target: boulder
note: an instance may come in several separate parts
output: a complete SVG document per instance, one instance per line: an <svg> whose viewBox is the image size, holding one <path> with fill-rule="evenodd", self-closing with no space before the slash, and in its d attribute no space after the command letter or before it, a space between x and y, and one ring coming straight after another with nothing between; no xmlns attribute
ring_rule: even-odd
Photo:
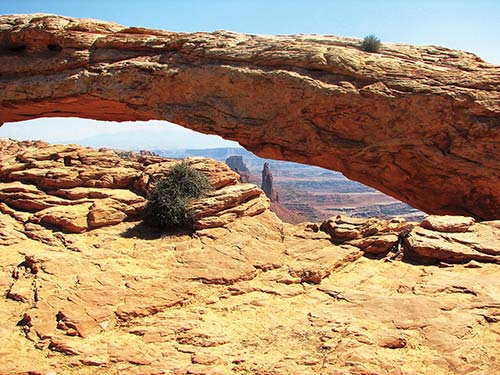
<svg viewBox="0 0 500 375"><path fill-rule="evenodd" d="M470 218L456 218L452 220L446 218L441 221L447 225L439 226L439 231L416 227L410 232L406 241L410 250L421 257L436 259L447 262L468 262L472 260L500 263L500 221L476 223L472 224L464 230L464 222L469 223L474 221ZM448 232L442 230L446 227L450 228Z"/></svg>
<svg viewBox="0 0 500 375"><path fill-rule="evenodd" d="M469 229L469 227L475 223L474 218L462 216L454 216L446 215L440 216L434 215L430 215L424 220L420 224L421 227L428 229L446 233L465 232Z"/></svg>

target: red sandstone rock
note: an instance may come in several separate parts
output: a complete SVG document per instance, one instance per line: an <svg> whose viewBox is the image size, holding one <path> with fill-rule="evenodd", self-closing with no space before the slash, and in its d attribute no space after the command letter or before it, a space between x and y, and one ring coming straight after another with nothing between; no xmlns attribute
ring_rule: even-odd
<svg viewBox="0 0 500 375"><path fill-rule="evenodd" d="M261 188L265 193L268 198L272 201L276 201L276 193L273 186L273 177L269 167L269 163L265 162L263 168L262 173L262 177Z"/></svg>
<svg viewBox="0 0 500 375"><path fill-rule="evenodd" d="M396 218L391 220L385 220L374 218L365 219L363 218L353 218L339 215L326 220L322 223L319 229L330 235L332 240L336 243L343 243L348 241L366 238L373 238L372 236L384 234L397 234L410 227L412 225L404 220Z"/></svg>
<svg viewBox="0 0 500 375"><path fill-rule="evenodd" d="M460 262L466 262L471 260L475 260L500 263L500 221L477 223L470 226L464 231L456 232L457 225L452 226L448 232L441 230L437 231L416 227L411 231L407 240L410 249L420 256L437 259L445 261ZM454 222L464 221L464 218L457 218Z"/></svg>
<svg viewBox="0 0 500 375"><path fill-rule="evenodd" d="M210 33L178 33L127 27L101 21L46 15L0 17L1 48L0 65L1 82L0 123L52 116L75 116L112 121L165 119L204 133L217 134L237 141L260 156L312 164L339 171L348 177L373 187L428 213L472 216L484 220L498 219L500 215L499 133L497 124L500 114L500 68L485 62L473 54L434 46L383 45L378 54L360 51L358 39L316 35L260 36L221 31ZM94 171L84 186L76 174L58 175L58 187L89 186L109 187L117 182L105 179L105 172ZM27 180L43 180L49 188L51 179L34 172L27 175L21 173L16 178ZM124 186L135 176L120 172Z"/></svg>
<svg viewBox="0 0 500 375"><path fill-rule="evenodd" d="M88 229L87 215L88 216L91 203L85 203L77 205L54 207L41 210L35 213L32 219L33 222L40 223L61 228L62 230L73 233L79 233Z"/></svg>
<svg viewBox="0 0 500 375"><path fill-rule="evenodd" d="M450 216L447 215L443 216L430 215L419 225L424 228L441 232L453 233L458 232L466 232L475 221L472 217Z"/></svg>
<svg viewBox="0 0 500 375"><path fill-rule="evenodd" d="M418 226L400 219L389 220L352 218L337 216L324 221L318 229L328 234L333 242L337 244L347 244L358 248L366 253L379 254L395 253L387 256L392 257L399 253L417 257L421 260L437 260L447 262L466 262L476 260L487 262L500 263L500 225L499 221L475 223L474 219L469 217L437 216L430 216Z"/></svg>
<svg viewBox="0 0 500 375"><path fill-rule="evenodd" d="M245 183L249 183L252 178L251 173L247 166L246 165L243 161L243 157L238 155L234 155L229 157L228 157L225 162L231 169L232 170L236 172L240 175L240 182Z"/></svg>
<svg viewBox="0 0 500 375"><path fill-rule="evenodd" d="M7 207L3 210L16 216L16 212L34 213L21 220L48 226L54 226L70 233L80 233L89 229L118 224L127 219L138 220L147 201L140 194L146 196L152 182L167 175L171 169L178 161L147 155L127 155L126 160L109 150L99 151L74 145L69 146L27 143L3 140L1 145L5 151L0 160L0 202ZM188 158L190 165L206 174L214 190L205 198L195 201L192 206L195 213L195 229L223 226L239 217L257 215L269 208L269 202L255 185L247 184L238 184L238 175L222 163L203 158ZM49 232L44 232L42 228L30 226L26 233L33 238L43 239L52 244L57 242ZM11 241L20 236L10 231L2 234Z"/></svg>
<svg viewBox="0 0 500 375"><path fill-rule="evenodd" d="M0 370L1 374L102 373L149 374L347 374L409 374L416 368L420 374L449 374L494 373L500 365L499 357L487 354L497 352L500 314L498 255L499 221L475 223L470 218L434 217L427 220L435 230L400 220L356 219L338 216L321 224L286 225L266 208L269 202L262 192L251 184L236 184L237 176L221 163L197 158L195 164L221 186L209 196L192 204L202 213L199 223L223 225L205 227L192 234L160 234L132 220L144 201L137 186L149 187L150 171L160 177L168 173L170 162L154 157L120 159L116 154L77 147L65 147L1 141L7 151L0 156L0 176L7 180L14 164L18 172L36 169L41 171L31 184L15 181L1 182L0 223ZM60 166L61 171L88 170L88 177L105 164L113 176L112 164L134 177L127 188L120 187L124 180L110 179L107 187L59 187L44 191L36 184L46 178L46 170L63 155L71 157L71 162ZM387 262L362 256L369 251L379 253L396 242L402 251L421 255L415 260L472 261L468 265L450 264L445 268L399 261ZM92 222L100 226L77 234L61 232L61 227L33 223L34 217L47 215L61 220L81 207L86 208L69 223ZM21 192L52 206L33 213L14 207L14 195ZM128 219L115 224L112 219L119 213ZM33 147L39 148L41 157L48 160L37 160ZM30 153L29 160L17 158ZM55 176L52 185L61 184ZM82 183L98 180L83 178Z"/></svg>

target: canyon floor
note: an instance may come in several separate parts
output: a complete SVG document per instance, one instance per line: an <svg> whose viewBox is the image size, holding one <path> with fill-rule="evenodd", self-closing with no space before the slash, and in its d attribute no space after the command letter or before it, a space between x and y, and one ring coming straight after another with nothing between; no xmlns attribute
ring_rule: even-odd
<svg viewBox="0 0 500 375"><path fill-rule="evenodd" d="M238 176L222 163L202 158L188 158L190 165L206 173L215 189L209 196L194 202L195 232L162 233L146 226L139 219L145 196L154 179L166 174L176 161L147 155L129 155L126 159L110 151L100 152L89 148L4 140L0 142L0 289L0 374L366 374L485 374L494 374L500 367L500 221L476 222L472 218L430 216L419 224L403 220L359 219L337 216L319 223L285 224L268 210L269 202L255 185L238 183Z"/></svg>

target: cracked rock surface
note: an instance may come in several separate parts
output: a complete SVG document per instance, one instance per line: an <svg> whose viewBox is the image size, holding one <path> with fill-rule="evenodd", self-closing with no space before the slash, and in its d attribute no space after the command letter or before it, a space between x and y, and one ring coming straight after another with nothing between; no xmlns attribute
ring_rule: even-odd
<svg viewBox="0 0 500 375"><path fill-rule="evenodd" d="M110 151L99 151L76 146L53 146L43 143L3 141L0 165L0 291L0 373L5 374L301 374L434 374L490 374L500 367L500 298L499 257L500 225L497 221L477 222L468 217L429 216L421 225L400 220L356 219L337 216L321 223L285 224L264 207L261 211L249 207L249 201L268 202L249 193L247 184L236 184L237 176L222 164L204 159L190 159L191 164L208 174L218 193L198 204L210 213L194 233L161 234L140 223L137 210L152 175L166 173L173 161L152 156L130 156L125 159ZM220 198L217 194L231 187L231 195L241 191L244 200ZM224 210L222 202L237 202ZM43 220L48 209L53 221ZM93 206L96 213L89 219Z"/></svg>

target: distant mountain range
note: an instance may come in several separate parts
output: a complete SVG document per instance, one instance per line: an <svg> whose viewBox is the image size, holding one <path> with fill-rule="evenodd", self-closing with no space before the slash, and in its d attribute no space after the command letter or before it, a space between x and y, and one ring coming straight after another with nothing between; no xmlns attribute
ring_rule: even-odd
<svg viewBox="0 0 500 375"><path fill-rule="evenodd" d="M214 160L224 161L230 156L236 155L240 155L246 158L252 159L256 158L261 159L243 148L239 147L229 147L225 148L217 148L195 149L151 149L151 151L161 156L171 158L181 158L197 156L201 156L216 159Z"/></svg>
<svg viewBox="0 0 500 375"><path fill-rule="evenodd" d="M218 148L194 149L175 149L171 150L159 149L149 149L153 152L160 156L171 158L182 158L200 156L210 158L224 162L228 157L236 155L243 156L243 161L252 172L259 174L262 169L265 162L269 163L272 171L287 169L306 169L308 174L311 173L315 175L322 174L326 176L336 175L343 176L341 173L328 170L319 167L300 164L292 162L276 160L261 158L241 147L222 147Z"/></svg>
<svg viewBox="0 0 500 375"><path fill-rule="evenodd" d="M191 131L188 134L185 130L175 128L169 132L154 130L146 131L138 130L132 130L106 134L99 134L77 139L70 139L63 142L67 144L72 143L95 148L107 147L112 148L130 150L138 150L142 149L146 150L157 149L177 150L190 147L205 148L219 147L223 142L232 145L238 145L238 143L224 140L217 136L209 136Z"/></svg>

